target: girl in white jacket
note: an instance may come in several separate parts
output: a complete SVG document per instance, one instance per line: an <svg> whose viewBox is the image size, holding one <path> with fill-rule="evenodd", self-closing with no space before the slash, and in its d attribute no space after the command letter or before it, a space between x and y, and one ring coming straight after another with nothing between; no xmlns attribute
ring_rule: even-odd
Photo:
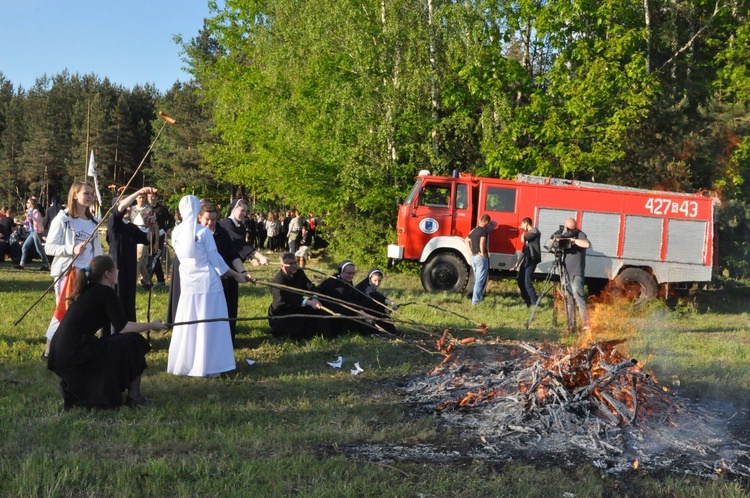
<svg viewBox="0 0 750 498"><path fill-rule="evenodd" d="M98 220L93 216L90 209L94 200L94 189L88 182L76 181L70 188L66 209L59 212L51 223L45 247L46 255L54 257L51 267L51 275L55 280L56 308L46 334L47 340L44 356L48 355L50 342L67 310L68 283L72 284L75 280L75 272L86 268L93 257L103 254L97 228Z"/></svg>

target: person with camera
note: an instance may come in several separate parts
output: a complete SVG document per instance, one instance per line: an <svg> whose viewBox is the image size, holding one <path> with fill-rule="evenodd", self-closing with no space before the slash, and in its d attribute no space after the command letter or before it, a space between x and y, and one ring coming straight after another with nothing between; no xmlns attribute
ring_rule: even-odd
<svg viewBox="0 0 750 498"><path fill-rule="evenodd" d="M519 227L521 231L521 241L523 245L522 255L518 267L517 281L521 296L528 308L537 303L538 298L533 285L533 275L537 266L541 261L540 231L534 227L531 218L527 217L522 220Z"/></svg>
<svg viewBox="0 0 750 498"><path fill-rule="evenodd" d="M563 226L550 237L553 241L553 248L561 253L562 265L569 280L569 285L562 285L565 300L568 328L568 332L574 332L576 327L575 307L577 306L579 312L581 324L581 330L585 332L590 330L586 300L583 289L585 277L585 263L586 251L591 245L585 233L578 229L576 219L568 218Z"/></svg>

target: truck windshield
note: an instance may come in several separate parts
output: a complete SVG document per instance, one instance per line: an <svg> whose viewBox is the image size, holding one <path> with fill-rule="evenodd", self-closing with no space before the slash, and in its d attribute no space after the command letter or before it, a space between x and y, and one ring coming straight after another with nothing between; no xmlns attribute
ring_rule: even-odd
<svg viewBox="0 0 750 498"><path fill-rule="evenodd" d="M419 191L422 184L421 180L417 180L414 185L409 194L405 202L407 205L411 203L412 202Z"/></svg>

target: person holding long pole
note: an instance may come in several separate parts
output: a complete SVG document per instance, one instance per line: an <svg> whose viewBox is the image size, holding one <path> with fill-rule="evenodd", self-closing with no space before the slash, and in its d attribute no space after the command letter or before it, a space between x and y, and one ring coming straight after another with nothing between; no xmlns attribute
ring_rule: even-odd
<svg viewBox="0 0 750 498"><path fill-rule="evenodd" d="M98 222L91 213L94 197L94 189L88 182L76 181L70 188L66 208L57 215L51 224L45 247L47 255L54 257L50 273L55 280L56 308L46 333L47 340L44 354L46 358L49 354L49 345L67 310L68 298L72 291L76 273L87 266L93 257L103 254L97 228Z"/></svg>
<svg viewBox="0 0 750 498"><path fill-rule="evenodd" d="M151 329L162 330L166 328L160 320L145 323L128 320L113 288L117 281L118 268L110 256L98 256L91 259L89 265L77 271L73 291L69 297L70 307L52 340L47 367L61 377L60 385L66 410L78 406L93 408L114 408L122 405L122 392L129 391L125 404L134 407L145 404L149 401L140 393L141 375L146 367L145 355L151 349L148 341L138 333ZM117 333L98 339L95 335L99 329L111 325Z"/></svg>
<svg viewBox="0 0 750 498"><path fill-rule="evenodd" d="M128 209L139 195L147 195L156 190L150 187L144 187L125 197L119 198L115 207L107 221L107 239L109 247L109 253L119 268L117 284L115 288L127 318L131 321L136 321L136 297L138 268L137 251L137 244L148 244L148 232L144 232L136 225L129 221Z"/></svg>
<svg viewBox="0 0 750 498"><path fill-rule="evenodd" d="M227 320L214 322L204 321L190 325L180 325L174 327L170 344L167 372L177 375L212 377L236 368L230 330L228 323L228 313L220 278L223 274L240 282L251 282L251 277L245 273L238 272L228 266L218 253L213 236L209 230L198 223L198 217L201 209L200 202L194 195L182 197L178 207L184 221L173 230L172 243L176 256L180 262L180 295L175 315L175 322L217 319Z"/></svg>

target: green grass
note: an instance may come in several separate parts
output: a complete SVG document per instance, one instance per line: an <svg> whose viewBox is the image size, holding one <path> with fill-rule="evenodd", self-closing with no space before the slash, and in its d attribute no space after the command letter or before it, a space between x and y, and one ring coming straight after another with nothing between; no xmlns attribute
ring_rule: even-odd
<svg viewBox="0 0 750 498"><path fill-rule="evenodd" d="M239 322L238 370L215 380L177 377L165 373L169 333L154 333L142 390L155 401L147 409L92 412L81 410L63 412L55 376L40 359L46 327L54 306L49 294L15 328L13 324L51 283L46 273L12 270L8 262L0 266L0 495L5 496L373 496L569 496L746 496L747 490L729 480L654 476L638 471L624 476L610 476L588 465L577 468L537 468L533 462L510 462L500 467L466 460L451 465L422 462L373 462L346 458L339 448L352 443L438 443L447 435L434 419L413 416L392 387L402 377L432 369L442 359L415 346L431 349L434 341L417 332L400 339L354 336L296 344L271 338L265 321ZM684 303L656 303L645 310L600 306L594 311L596 338L626 338L630 352L667 385L678 382L687 395L711 393L731 400L747 399L750 392L748 315L724 296L707 295ZM564 335L553 325L549 305L541 309L530 330L523 328L528 315L511 282L491 282L486 302L475 308L459 296L423 294L417 276L390 274L385 279L384 292L396 302L430 303L489 326L489 335L503 339L574 344L578 338ZM395 316L429 325L431 329L474 327L469 321L418 303L401 308ZM240 316L264 316L271 297L266 286L241 287ZM167 290L157 288L152 297L152 317L164 316ZM145 320L148 293L138 290L138 316ZM345 359L344 369L336 370L325 364L341 354ZM251 270L255 277L269 280L276 268ZM356 377L347 371L358 360L365 371ZM331 266L318 261L312 266L330 273ZM244 363L247 357L258 361L253 367Z"/></svg>

